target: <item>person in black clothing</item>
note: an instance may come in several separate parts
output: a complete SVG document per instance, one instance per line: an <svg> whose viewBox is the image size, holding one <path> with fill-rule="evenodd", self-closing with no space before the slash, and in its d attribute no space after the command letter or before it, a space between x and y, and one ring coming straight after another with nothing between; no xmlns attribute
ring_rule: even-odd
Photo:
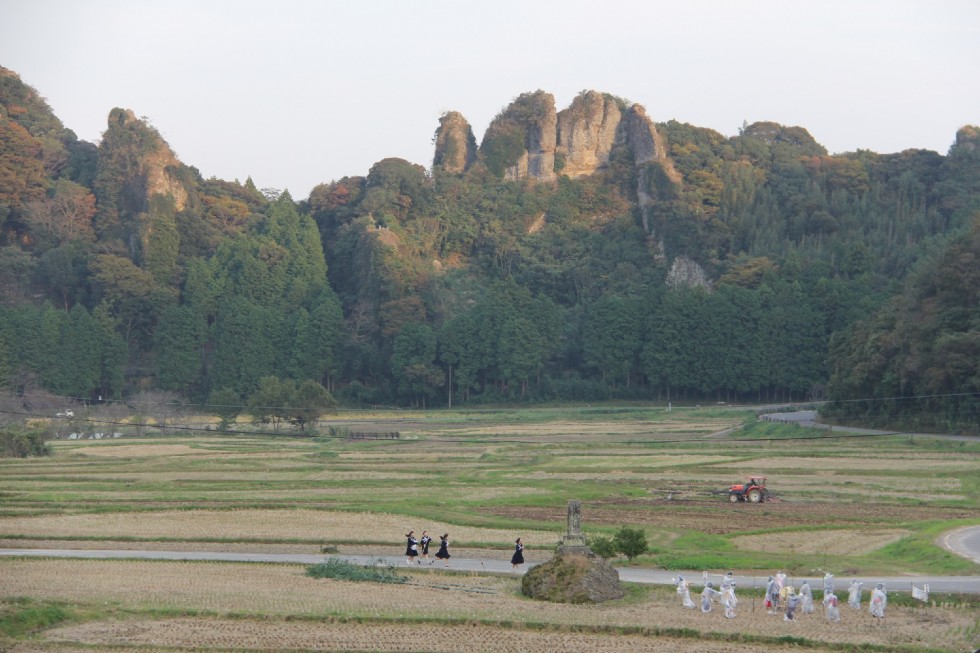
<svg viewBox="0 0 980 653"><path fill-rule="evenodd" d="M433 561L429 559L429 545L432 539L427 533L427 531L423 531L422 535L419 541L419 545L421 546L421 553L420 557L419 564L421 564L421 560L427 560L430 565Z"/></svg>
<svg viewBox="0 0 980 653"><path fill-rule="evenodd" d="M523 550L524 546L521 540L521 538L517 538L515 542L515 551L512 557L511 561L513 569L516 570L519 565L524 564Z"/></svg>
<svg viewBox="0 0 980 653"><path fill-rule="evenodd" d="M434 556L444 561L444 566L449 567L448 559L451 557L448 551L448 533L447 533L440 536L440 547L438 551Z"/></svg>
<svg viewBox="0 0 980 653"><path fill-rule="evenodd" d="M407 564L412 564L418 554L418 542L414 535L414 531L410 531L406 534L407 542L406 556L407 558Z"/></svg>

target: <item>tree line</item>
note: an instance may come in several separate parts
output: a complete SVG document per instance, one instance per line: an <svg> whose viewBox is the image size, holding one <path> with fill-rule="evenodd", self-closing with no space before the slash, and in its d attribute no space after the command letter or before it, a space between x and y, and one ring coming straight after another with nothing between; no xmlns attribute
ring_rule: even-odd
<svg viewBox="0 0 980 653"><path fill-rule="evenodd" d="M668 159L639 165L626 146L613 147L608 164L590 176L545 182L504 180L502 166L525 146L508 131L505 153L487 146L464 174L393 159L380 160L365 174L320 184L303 200L252 183L209 179L179 161L149 122L115 108L98 146L76 140L32 89L5 73L0 87L0 385L19 395L36 388L81 399L123 398L145 388L174 392L192 402L242 406L279 383L295 393L309 381L347 405L455 405L463 403L624 398L732 401L875 398L893 394L974 392L976 309L964 287L976 281L957 267L978 252L971 234L980 206L980 137L976 128L961 129L947 155L917 149L887 156L865 151L831 155L802 128L768 123L746 124L735 137L675 121L658 124ZM924 319L929 328L905 328L909 314ZM902 370L880 361L900 359L908 366Z"/></svg>

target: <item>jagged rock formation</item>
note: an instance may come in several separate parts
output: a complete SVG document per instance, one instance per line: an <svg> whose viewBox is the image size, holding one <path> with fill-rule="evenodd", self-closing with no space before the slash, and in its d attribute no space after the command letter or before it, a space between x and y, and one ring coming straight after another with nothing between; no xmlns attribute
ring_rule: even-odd
<svg viewBox="0 0 980 653"><path fill-rule="evenodd" d="M669 177L675 181L680 180L669 163L661 136L641 105L628 105L625 101L593 91L584 92L575 98L570 106L559 113L555 112L553 95L541 91L521 95L496 117L489 127L480 148L484 161L491 170L509 179L531 178L542 181L552 180L559 174L575 177L593 174L607 166L614 147L625 146L632 152L634 164L638 167L655 162L664 166Z"/></svg>
<svg viewBox="0 0 980 653"><path fill-rule="evenodd" d="M103 238L117 238L126 244L132 261L150 272L161 282L169 278L176 263L180 239L176 225L175 215L186 208L193 191L193 185L189 173L156 129L136 117L132 110L116 108L109 113L108 126L100 145L97 173L93 185L99 208L96 217L96 229Z"/></svg>
<svg viewBox="0 0 980 653"><path fill-rule="evenodd" d="M620 583L618 572L606 561L581 555L568 554L557 556L548 562L532 567L522 578L521 593L531 598L553 602L578 604L585 603L598 603L623 597L625 593Z"/></svg>
<svg viewBox="0 0 980 653"><path fill-rule="evenodd" d="M577 96L568 108L556 114L553 95L541 91L521 95L494 119L488 128L480 147L480 155L489 170L507 179L515 180L527 178L548 182L560 175L579 177L596 173L609 165L610 158L616 148L624 148L631 154L637 173L636 196L645 232L653 236L649 212L657 200L673 194L673 187L681 183L681 178L670 162L662 136L642 106L593 91L586 91Z"/></svg>
<svg viewBox="0 0 980 653"><path fill-rule="evenodd" d="M576 97L570 107L560 112L557 117L557 151L562 162L559 172L572 178L592 174L602 167L608 165L610 153L617 140L617 133L623 118L623 106L613 98L594 91L589 91Z"/></svg>
<svg viewBox="0 0 980 653"><path fill-rule="evenodd" d="M494 173L511 180L530 178L541 180L551 180L555 178L555 151L557 131L557 118L553 95L540 90L533 93L522 94L492 121L488 128L480 147L480 153L485 164Z"/></svg>
<svg viewBox="0 0 980 653"><path fill-rule="evenodd" d="M685 256L678 256L674 260L665 281L667 286L674 288L679 287L700 287L711 290L711 283L702 267L695 261Z"/></svg>
<svg viewBox="0 0 980 653"><path fill-rule="evenodd" d="M476 141L471 126L459 112L452 111L445 114L440 118L440 124L435 134L435 152L433 164L433 168L440 168L447 172L457 174L465 172L476 160L477 150Z"/></svg>
<svg viewBox="0 0 980 653"><path fill-rule="evenodd" d="M144 197L149 198L157 194L168 196L173 199L175 210L179 211L185 208L188 198L188 193L182 182L174 176L174 171L180 164L175 154L162 138L158 138L152 149L144 155L140 163L138 174L145 182ZM121 125L126 126L136 123L142 123L130 109L123 110L117 109L110 114L110 121L117 120Z"/></svg>

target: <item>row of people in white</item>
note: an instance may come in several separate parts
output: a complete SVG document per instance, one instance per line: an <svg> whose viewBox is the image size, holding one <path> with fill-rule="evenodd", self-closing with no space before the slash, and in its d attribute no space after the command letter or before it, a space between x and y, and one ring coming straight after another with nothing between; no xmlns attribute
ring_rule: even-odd
<svg viewBox="0 0 980 653"><path fill-rule="evenodd" d="M765 604L769 614L775 614L784 597L786 604L783 620L791 621L795 620L795 612L799 607L806 615L815 612L812 590L808 581L804 581L797 594L792 588L784 585L786 576L780 573L775 576L770 576L767 583ZM701 610L706 613L712 610L712 601L720 601L725 608L725 617L734 619L737 600L735 593L735 583L732 572L728 572L722 580L720 590L715 588L712 582L706 581L705 586L701 593ZM840 621L839 602L833 588L833 576L828 573L824 579L824 593L822 601L828 621ZM884 619L887 602L887 594L883 583L878 583L871 596L869 611L872 616L879 619ZM673 579L684 608L695 608L687 581L681 575ZM853 581L849 588L848 605L854 609L860 609L861 593L861 582Z"/></svg>

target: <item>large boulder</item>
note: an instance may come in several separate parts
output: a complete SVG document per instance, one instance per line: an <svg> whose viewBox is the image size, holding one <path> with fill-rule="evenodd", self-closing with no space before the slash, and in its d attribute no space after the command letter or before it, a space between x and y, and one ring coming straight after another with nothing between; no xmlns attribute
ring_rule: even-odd
<svg viewBox="0 0 980 653"><path fill-rule="evenodd" d="M625 593L620 583L618 572L608 562L597 558L571 554L557 556L545 563L532 567L523 577L521 590L523 595L536 599L559 603L598 603L623 597Z"/></svg>

